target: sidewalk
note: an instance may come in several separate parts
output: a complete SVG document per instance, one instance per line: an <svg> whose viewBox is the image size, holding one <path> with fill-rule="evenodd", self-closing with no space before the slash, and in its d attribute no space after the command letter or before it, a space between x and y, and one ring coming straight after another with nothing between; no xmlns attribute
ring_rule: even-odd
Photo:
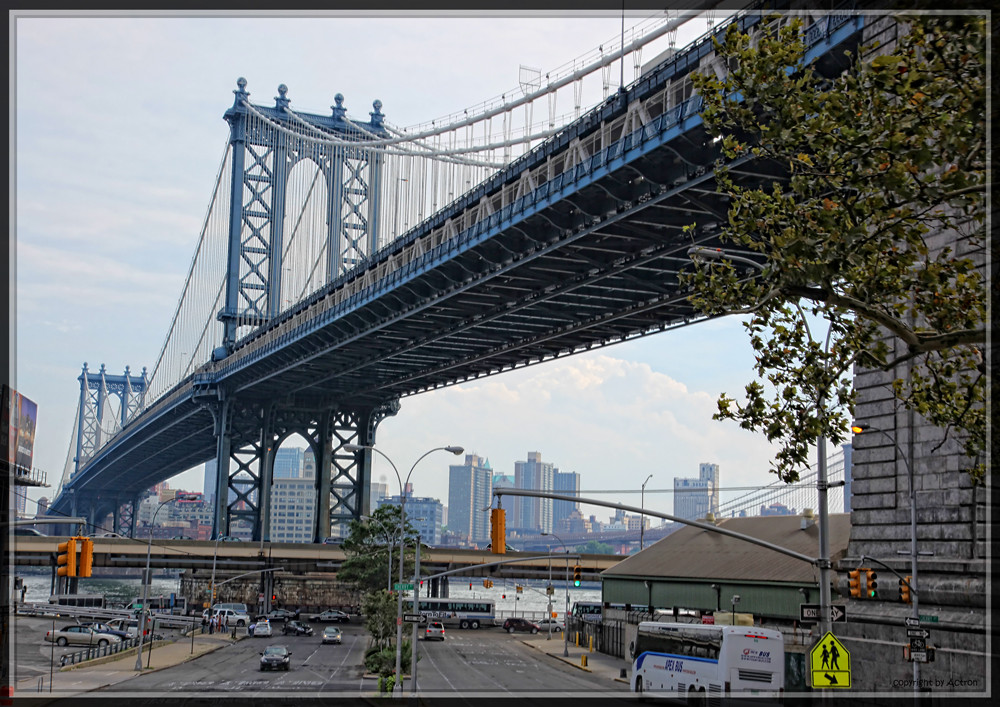
<svg viewBox="0 0 1000 707"><path fill-rule="evenodd" d="M54 675L52 697L64 698L69 694L77 694L94 690L126 680L139 674L135 669L137 652L133 650L60 668ZM148 643L142 647L142 672L147 673L175 666L234 643L231 633L195 634L193 644L190 635L172 642L154 641L151 654ZM38 676L17 681L15 696L44 698L48 696L48 677L46 674L44 692L37 692ZM237 634L236 642L247 637L245 632Z"/></svg>
<svg viewBox="0 0 1000 707"><path fill-rule="evenodd" d="M521 639L524 644L586 672L589 672L596 676L628 686L631 669L630 661L595 651L590 652L587 645L576 646L571 639L566 646L561 633L554 632L550 641L546 632ZM564 650L569 653L564 657ZM624 669L625 677L621 676Z"/></svg>

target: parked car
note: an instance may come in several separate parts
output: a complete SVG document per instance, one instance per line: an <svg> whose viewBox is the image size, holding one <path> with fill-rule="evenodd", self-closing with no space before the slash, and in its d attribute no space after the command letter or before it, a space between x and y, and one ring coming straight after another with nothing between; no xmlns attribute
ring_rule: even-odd
<svg viewBox="0 0 1000 707"><path fill-rule="evenodd" d="M129 639L130 635L127 630L119 629L113 627L108 624L93 622L82 622L80 626L88 627L100 633L105 633L117 636L122 640Z"/></svg>
<svg viewBox="0 0 1000 707"><path fill-rule="evenodd" d="M322 637L322 643L325 644L329 643L342 644L342 632L340 628L332 626L329 626L324 629Z"/></svg>
<svg viewBox="0 0 1000 707"><path fill-rule="evenodd" d="M45 633L45 640L63 646L71 644L78 645L89 645L104 646L114 643L118 643L122 640L116 635L96 631L89 627L77 625L70 625L54 631L50 630Z"/></svg>
<svg viewBox="0 0 1000 707"><path fill-rule="evenodd" d="M314 631L311 627L299 621L292 620L285 623L282 629L283 635L296 635L313 636Z"/></svg>
<svg viewBox="0 0 1000 707"><path fill-rule="evenodd" d="M432 621L425 627L424 640L445 640L445 628L441 622Z"/></svg>
<svg viewBox="0 0 1000 707"><path fill-rule="evenodd" d="M258 617L253 625L253 637L272 637L273 634L272 627L269 621L266 617Z"/></svg>
<svg viewBox="0 0 1000 707"><path fill-rule="evenodd" d="M278 608L280 609L272 609L267 615L267 619L271 621L283 621L293 620L295 617L295 613L286 609Z"/></svg>
<svg viewBox="0 0 1000 707"><path fill-rule="evenodd" d="M332 545L341 545L344 539L339 537L328 537L323 540L323 544Z"/></svg>
<svg viewBox="0 0 1000 707"><path fill-rule="evenodd" d="M513 633L517 631L528 632L534 634L538 633L540 629L538 625L523 618L507 618L503 624L503 629L509 633Z"/></svg>
<svg viewBox="0 0 1000 707"><path fill-rule="evenodd" d="M310 621L317 622L334 622L343 623L351 621L347 613L339 610L328 610L316 615L310 616Z"/></svg>
<svg viewBox="0 0 1000 707"><path fill-rule="evenodd" d="M290 667L290 658L291 654L285 646L281 645L268 645L261 654L260 663L260 671L275 669L288 671Z"/></svg>
<svg viewBox="0 0 1000 707"><path fill-rule="evenodd" d="M537 623L541 631L548 631L549 627L554 631L562 631L564 628L564 623L557 619L548 618L539 620Z"/></svg>

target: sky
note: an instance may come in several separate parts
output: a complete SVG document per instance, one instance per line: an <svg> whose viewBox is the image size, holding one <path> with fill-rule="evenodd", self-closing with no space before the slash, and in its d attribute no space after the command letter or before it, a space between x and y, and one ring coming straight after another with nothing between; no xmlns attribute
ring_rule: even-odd
<svg viewBox="0 0 1000 707"><path fill-rule="evenodd" d="M552 70L618 36L622 16L434 16L425 12L411 15L238 17L36 15L17 18L12 48L16 202L10 231L15 234L13 387L38 405L34 465L47 473L53 489L32 490L29 499L52 494L66 462L83 364L115 374L154 366L184 282L229 134L222 114L232 105L237 78L246 77L252 102L271 105L279 83L287 84L293 108L326 115L336 93L344 94L348 115L366 119L375 98L392 124L405 127L464 109L517 87L520 65ZM767 472L773 451L763 437L711 419L722 392L738 397L752 377L753 355L740 323L731 318L708 322L401 400L401 412L380 425L375 443L405 475L426 449L453 444L489 459L495 471L513 474L514 463L533 451L562 471L579 472L583 491L630 491L599 497L639 506L639 489L647 477L645 507L671 513L673 477L697 477L699 462L719 463L722 488L766 485L776 478ZM457 459L441 451L422 460L411 476L415 494L447 500L447 467ZM696 18L679 31L680 47L707 30L706 18ZM201 491L201 468L172 479L171 486ZM388 480L392 492L399 491L392 469L377 456L373 480ZM651 12L626 16L626 28L647 18ZM584 508L602 519L611 511Z"/></svg>

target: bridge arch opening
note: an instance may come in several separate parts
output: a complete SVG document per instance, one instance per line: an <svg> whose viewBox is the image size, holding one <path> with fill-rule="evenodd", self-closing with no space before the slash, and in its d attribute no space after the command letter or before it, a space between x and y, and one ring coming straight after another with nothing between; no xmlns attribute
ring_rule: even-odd
<svg viewBox="0 0 1000 707"><path fill-rule="evenodd" d="M290 170L286 181L280 264L280 276L281 280L279 310L284 311L309 294L326 284L326 264L331 238L329 179L322 166L309 156L298 160Z"/></svg>
<svg viewBox="0 0 1000 707"><path fill-rule="evenodd" d="M308 543L313 541L313 531L318 495L317 455L310 442L298 433L291 433L281 440L273 455L269 508L269 537L272 542L289 542Z"/></svg>

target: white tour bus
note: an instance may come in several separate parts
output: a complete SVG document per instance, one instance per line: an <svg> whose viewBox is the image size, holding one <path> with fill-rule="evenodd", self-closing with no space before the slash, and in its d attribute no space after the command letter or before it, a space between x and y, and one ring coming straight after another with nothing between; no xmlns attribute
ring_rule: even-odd
<svg viewBox="0 0 1000 707"><path fill-rule="evenodd" d="M478 599L446 598L428 598L420 597L418 610L424 617L424 621L440 621L446 626L477 629L481 626L494 626L495 610L494 600ZM412 602L408 600L408 605L412 607Z"/></svg>
<svg viewBox="0 0 1000 707"><path fill-rule="evenodd" d="M699 704L719 705L722 699L738 694L781 699L784 691L784 640L780 631L749 626L646 622L640 622L636 639L630 647L633 663L631 691L689 700Z"/></svg>

